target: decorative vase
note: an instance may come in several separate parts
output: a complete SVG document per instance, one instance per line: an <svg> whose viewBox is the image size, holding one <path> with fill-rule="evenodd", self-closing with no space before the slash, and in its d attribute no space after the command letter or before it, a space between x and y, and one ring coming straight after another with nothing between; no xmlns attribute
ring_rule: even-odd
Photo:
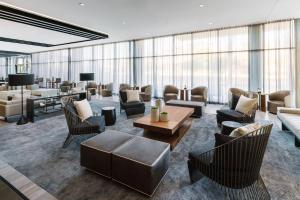
<svg viewBox="0 0 300 200"><path fill-rule="evenodd" d="M161 113L160 114L160 121L165 122L167 122L169 120L168 117L168 113L167 112L163 112Z"/></svg>
<svg viewBox="0 0 300 200"><path fill-rule="evenodd" d="M157 99L155 102L155 105L158 109L160 113L162 110L162 103L161 99Z"/></svg>
<svg viewBox="0 0 300 200"><path fill-rule="evenodd" d="M154 107L151 108L151 122L158 122L159 120L159 112L158 108L154 106Z"/></svg>

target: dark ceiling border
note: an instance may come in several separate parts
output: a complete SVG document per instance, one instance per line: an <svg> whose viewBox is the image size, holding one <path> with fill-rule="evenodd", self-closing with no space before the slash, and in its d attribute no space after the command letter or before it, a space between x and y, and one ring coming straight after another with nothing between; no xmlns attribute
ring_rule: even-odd
<svg viewBox="0 0 300 200"><path fill-rule="evenodd" d="M32 13L21 10L11 7L0 4L0 19L11 21L28 25L49 30L59 32L76 36L81 37L86 39L78 41L65 43L55 44L49 44L41 43L30 41L7 38L0 37L0 41L16 43L38 46L48 47L57 46L82 42L96 40L109 38L107 34L95 31L82 27L53 19Z"/></svg>
<svg viewBox="0 0 300 200"><path fill-rule="evenodd" d="M0 50L0 57L9 57L13 56L26 55L30 55L30 53L21 52L11 51L6 51Z"/></svg>

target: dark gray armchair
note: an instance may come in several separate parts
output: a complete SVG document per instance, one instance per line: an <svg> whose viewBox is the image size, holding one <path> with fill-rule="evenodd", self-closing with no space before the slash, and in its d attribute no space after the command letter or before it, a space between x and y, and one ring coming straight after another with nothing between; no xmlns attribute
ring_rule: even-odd
<svg viewBox="0 0 300 200"><path fill-rule="evenodd" d="M93 116L83 121L80 119L78 115L72 99L70 98L64 98L66 99L62 99L63 107L64 112L68 127L69 131L68 135L63 145L63 147L65 147L71 143L72 137L77 135L92 134L100 133L105 131L105 121L103 116L99 116L96 114Z"/></svg>
<svg viewBox="0 0 300 200"><path fill-rule="evenodd" d="M260 129L240 137L232 137L220 134L215 134L215 147L203 148L203 146L199 149L190 152L189 155L188 166L190 178L192 183L196 182L205 176L210 180L217 184L229 195L229 199L255 199L259 200L264 199L270 200L270 196L260 175L260 170L263 160L264 155L273 124L266 124Z"/></svg>

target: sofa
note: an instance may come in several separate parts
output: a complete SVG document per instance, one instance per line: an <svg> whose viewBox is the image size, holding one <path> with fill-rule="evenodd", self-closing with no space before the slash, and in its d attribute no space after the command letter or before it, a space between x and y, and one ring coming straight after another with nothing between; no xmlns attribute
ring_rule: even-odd
<svg viewBox="0 0 300 200"><path fill-rule="evenodd" d="M278 107L277 116L280 121L281 121L282 125L282 130L287 131L291 131L295 136L295 145L296 147L300 147L300 108L288 108Z"/></svg>
<svg viewBox="0 0 300 200"><path fill-rule="evenodd" d="M6 121L7 119L7 118L12 116L21 114L21 90L9 90L7 91L0 91L0 116L4 117L5 119ZM29 90L23 90L23 95L24 99L29 98L31 94L31 91ZM25 99L23 103L24 107L24 112L26 112L26 103ZM12 97L12 100L8 100L9 97Z"/></svg>
<svg viewBox="0 0 300 200"><path fill-rule="evenodd" d="M289 96L290 95L290 91L286 90L281 90L283 91L279 91L272 93L269 94L269 101L267 103L268 106L267 107L269 112L273 114L276 114L277 112L277 108L280 107L286 107L285 102L285 97Z"/></svg>

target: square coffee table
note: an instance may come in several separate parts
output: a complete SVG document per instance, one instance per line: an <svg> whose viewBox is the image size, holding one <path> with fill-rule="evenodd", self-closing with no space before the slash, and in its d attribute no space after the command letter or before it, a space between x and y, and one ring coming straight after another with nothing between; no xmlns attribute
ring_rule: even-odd
<svg viewBox="0 0 300 200"><path fill-rule="evenodd" d="M175 106L165 106L162 110L162 112L168 112L169 120L168 122L151 122L151 118L150 114L146 116L140 118L134 121L133 124L136 127L143 128L144 132L142 136L148 138L164 142L169 143L171 147L171 150L173 150L187 131L191 125L192 121L191 117L194 111L194 108L179 107Z"/></svg>

